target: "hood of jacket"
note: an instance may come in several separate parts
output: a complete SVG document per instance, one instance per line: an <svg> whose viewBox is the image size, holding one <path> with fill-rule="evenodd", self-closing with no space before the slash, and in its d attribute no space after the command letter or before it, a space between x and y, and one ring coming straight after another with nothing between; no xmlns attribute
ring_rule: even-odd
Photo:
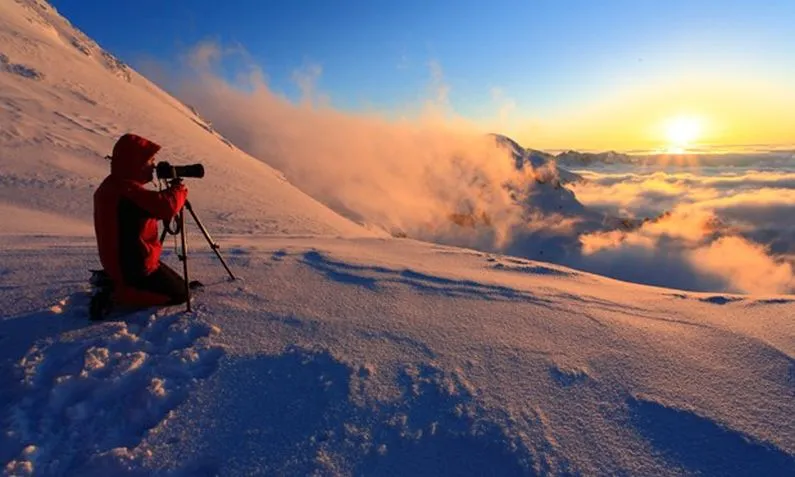
<svg viewBox="0 0 795 477"><path fill-rule="evenodd" d="M152 180L152 172L147 163L161 148L161 146L147 139L137 135L128 133L123 135L114 146L111 158L111 175L121 179L131 180L145 183Z"/></svg>

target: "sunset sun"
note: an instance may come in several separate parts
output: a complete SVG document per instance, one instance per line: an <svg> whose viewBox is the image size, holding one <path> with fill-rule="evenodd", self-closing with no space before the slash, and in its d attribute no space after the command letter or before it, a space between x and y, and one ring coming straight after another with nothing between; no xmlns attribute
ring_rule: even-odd
<svg viewBox="0 0 795 477"><path fill-rule="evenodd" d="M676 116L665 122L665 131L668 151L680 153L685 151L697 141L701 137L703 124L701 118L690 116Z"/></svg>

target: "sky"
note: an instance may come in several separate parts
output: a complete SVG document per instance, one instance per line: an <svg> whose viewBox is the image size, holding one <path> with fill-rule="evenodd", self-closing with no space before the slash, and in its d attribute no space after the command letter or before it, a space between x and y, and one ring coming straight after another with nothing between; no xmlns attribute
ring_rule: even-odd
<svg viewBox="0 0 795 477"><path fill-rule="evenodd" d="M795 143L795 93L788 87L795 82L795 33L790 26L795 18L795 4L787 1L695 1L642 2L618 0L607 2L573 1L463 1L454 3L417 1L331 2L301 0L285 2L187 0L122 2L81 2L73 0L50 0L59 11L105 48L144 72L154 63L175 69L193 48L208 41L237 54L225 67L226 76L236 76L241 62L261 68L270 89L298 102L310 81L313 92L325 98L326 106L355 113L376 113L392 119L416 115L428 102L483 129L508 134L528 146L550 150L561 149L683 152L691 149L754 146L786 147Z"/></svg>

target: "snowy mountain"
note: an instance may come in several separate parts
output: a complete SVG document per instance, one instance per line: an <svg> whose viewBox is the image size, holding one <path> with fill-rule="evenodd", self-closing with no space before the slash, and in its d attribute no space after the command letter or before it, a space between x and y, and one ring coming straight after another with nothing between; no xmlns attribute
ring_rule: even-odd
<svg viewBox="0 0 795 477"><path fill-rule="evenodd" d="M116 139L125 132L134 131L164 146L159 158L175 164L203 163L209 175L205 181L188 183L194 207L203 220L211 220L216 231L227 233L265 233L373 235L332 212L288 183L280 172L230 146L195 112L104 51L60 16L46 2L4 1L0 6L3 22L0 32L3 60L1 102L2 140L0 208L14 214L51 214L52 220L68 221L72 230L89 234L91 221L91 193L109 171L109 163L103 158L110 153ZM50 220L36 220L25 223L34 229L19 232L50 231Z"/></svg>
<svg viewBox="0 0 795 477"><path fill-rule="evenodd" d="M6 216L0 229L0 466L8 475L791 475L795 472L795 325L795 296L692 293L622 282L548 263L414 240L392 238L341 216L287 181L280 171L245 153L192 110L101 49L44 2L0 1L0 209ZM132 130L164 145L159 157L177 164L204 163L208 176L188 183L191 200L239 279L230 281L195 227L189 223L191 275L206 283L189 314L179 307L135 311L118 319L93 324L87 320L88 270L98 266L92 227L91 194L109 169L104 158L119 135ZM554 207L567 193L548 182L531 201ZM539 228L565 225L546 214ZM543 165L517 148L523 161ZM178 263L170 248L164 260Z"/></svg>
<svg viewBox="0 0 795 477"><path fill-rule="evenodd" d="M584 180L580 175L558 167L556 161L557 157L551 154L541 151L523 147L515 141L507 136L494 134L495 139L498 144L509 149L515 161L517 169L522 169L527 165L535 169L546 172L547 177L539 176L540 182L550 182L554 185L563 184Z"/></svg>
<svg viewBox="0 0 795 477"><path fill-rule="evenodd" d="M569 150L558 154L554 158L559 164L569 166L588 166L596 164L636 164L641 162L639 158L625 154L613 151L609 151L598 153L592 153Z"/></svg>

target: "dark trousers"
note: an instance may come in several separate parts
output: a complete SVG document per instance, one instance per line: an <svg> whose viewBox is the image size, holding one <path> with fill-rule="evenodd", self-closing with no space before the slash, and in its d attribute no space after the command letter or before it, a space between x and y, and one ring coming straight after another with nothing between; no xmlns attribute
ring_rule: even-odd
<svg viewBox="0 0 795 477"><path fill-rule="evenodd" d="M185 287L185 282L182 276L160 261L159 268L151 274L141 278L134 283L129 285L134 288L165 296L169 298L167 305L175 305L187 302L187 295Z"/></svg>

